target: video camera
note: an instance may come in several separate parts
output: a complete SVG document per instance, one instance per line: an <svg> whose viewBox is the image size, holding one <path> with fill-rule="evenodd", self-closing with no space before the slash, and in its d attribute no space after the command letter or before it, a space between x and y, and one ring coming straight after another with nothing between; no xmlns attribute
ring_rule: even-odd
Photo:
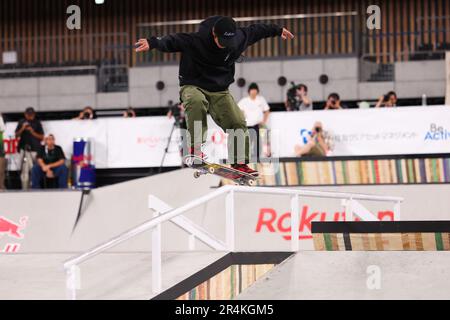
<svg viewBox="0 0 450 320"><path fill-rule="evenodd" d="M300 107L301 102L297 95L297 90L300 89L300 85L298 85L293 82L291 82L291 87L288 89L287 94L287 101L288 107L290 110L294 110L298 111Z"/></svg>
<svg viewBox="0 0 450 320"><path fill-rule="evenodd" d="M184 118L184 114L183 114L179 104L177 103L175 103L171 100L169 100L168 103L168 108L170 113L171 113L175 120L176 125L179 126L180 124L183 125L185 119Z"/></svg>

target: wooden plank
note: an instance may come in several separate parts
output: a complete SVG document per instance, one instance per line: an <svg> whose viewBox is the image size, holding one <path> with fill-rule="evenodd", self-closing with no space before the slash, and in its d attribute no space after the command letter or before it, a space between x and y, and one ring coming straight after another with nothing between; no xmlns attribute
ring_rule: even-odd
<svg viewBox="0 0 450 320"><path fill-rule="evenodd" d="M5 23L0 23L0 55L4 50L5 47L4 42L4 37L5 31L4 29ZM0 1L0 22L4 22L5 20L4 14L5 8L6 5L8 0L4 1Z"/></svg>
<svg viewBox="0 0 450 320"><path fill-rule="evenodd" d="M136 11L138 3L137 1L129 1L128 4L129 12L128 16L129 16L125 22L129 29L128 33L130 36L130 44L134 43L138 40L137 29L137 24ZM133 50L130 54L130 66L135 66L136 64L137 59L137 55Z"/></svg>
<svg viewBox="0 0 450 320"><path fill-rule="evenodd" d="M337 53L339 44L339 36L338 32L339 26L339 18L337 17L333 17L331 23L331 28L332 48L332 53ZM337 2L333 2L330 6L332 12L335 12L339 10Z"/></svg>
<svg viewBox="0 0 450 320"><path fill-rule="evenodd" d="M445 14L443 10L443 1L441 0L437 0L436 16L439 17L439 18L437 22L437 30L438 28L437 37L437 42L442 45L444 42L444 30L443 32L444 26L444 16Z"/></svg>
<svg viewBox="0 0 450 320"><path fill-rule="evenodd" d="M436 48L437 44L437 38L436 25L437 27L436 19L437 17L435 3L436 0L429 0L430 6L430 13L428 18L430 19L430 44L432 44L434 50Z"/></svg>
<svg viewBox="0 0 450 320"><path fill-rule="evenodd" d="M328 50L327 41L327 21L332 18L321 18L319 28L320 26L320 54L327 54ZM326 1L322 0L321 5L319 12L330 12L328 5Z"/></svg>
<svg viewBox="0 0 450 320"><path fill-rule="evenodd" d="M429 0L422 0L423 8L423 14L420 16L424 19L422 19L424 36L423 38L424 40L424 44L428 45L430 42L430 37L429 33L430 31L429 24L430 20L428 19L429 15Z"/></svg>
<svg viewBox="0 0 450 320"><path fill-rule="evenodd" d="M444 1L445 9L445 17L446 15L445 22L445 35L446 43L450 43L450 4L448 0L442 0Z"/></svg>

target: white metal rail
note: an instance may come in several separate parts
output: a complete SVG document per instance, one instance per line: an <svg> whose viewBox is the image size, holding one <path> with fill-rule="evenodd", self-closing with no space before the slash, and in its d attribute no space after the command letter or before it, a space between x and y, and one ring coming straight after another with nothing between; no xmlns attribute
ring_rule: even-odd
<svg viewBox="0 0 450 320"><path fill-rule="evenodd" d="M76 299L77 284L79 280L77 265L146 231L152 230L152 288L154 293L161 293L161 224L167 221L173 222L195 237L214 249L224 249L231 252L235 250L235 228L234 217L235 210L234 193L270 194L275 195L285 195L291 197L291 249L294 253L299 250L299 232L298 228L299 222L299 203L300 197L307 197L337 199L341 199L347 215L346 220L352 220L355 213L362 221L374 221L379 220L356 200L384 202L394 203L394 220L400 220L400 204L404 198L396 197L371 195L337 192L259 187L251 187L227 185L175 209L171 208L166 204L154 196L149 195L149 208L154 210L154 218L111 239L99 245L84 253L67 260L64 264L66 275L67 297L71 299ZM182 216L183 213L208 202L225 194L226 234L226 243L216 239L211 235Z"/></svg>

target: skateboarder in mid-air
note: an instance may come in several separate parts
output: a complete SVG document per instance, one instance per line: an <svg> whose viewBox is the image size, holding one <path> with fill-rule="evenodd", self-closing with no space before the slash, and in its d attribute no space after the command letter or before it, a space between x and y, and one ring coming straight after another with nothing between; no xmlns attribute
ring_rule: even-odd
<svg viewBox="0 0 450 320"><path fill-rule="evenodd" d="M187 123L187 128L191 137L189 154L195 156L205 158L200 146L205 142L205 134L207 130L207 112L224 131L231 130L243 134L243 139L238 139L238 134L235 134L233 139L228 138L228 160L233 168L242 172L256 176L258 172L247 166L249 159L249 139L245 120L240 110L228 89L230 84L234 82L235 63L249 46L264 38L280 36L284 39L293 39L293 34L286 29L273 24L255 24L245 27L237 28L235 21L230 17L222 16L214 16L208 18L201 23L198 32L192 33L179 33L161 37L152 37L148 39L140 39L136 44L136 52L142 52L154 49L164 52L182 52L179 71L180 97L185 108ZM244 141L244 148L237 146L238 141ZM244 152L237 152L243 148Z"/></svg>

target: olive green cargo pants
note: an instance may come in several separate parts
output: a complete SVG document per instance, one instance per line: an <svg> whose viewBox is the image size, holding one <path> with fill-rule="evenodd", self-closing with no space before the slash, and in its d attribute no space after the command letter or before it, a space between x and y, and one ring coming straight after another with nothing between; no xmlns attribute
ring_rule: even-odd
<svg viewBox="0 0 450 320"><path fill-rule="evenodd" d="M239 163L248 163L249 159L249 136L244 115L236 103L229 90L217 92L210 92L196 86L191 85L181 86L180 94L181 100L185 108L187 127L190 137L190 141L188 140L187 144L195 148L200 148L200 145L206 141L207 135L207 113L209 113L214 121L228 134L228 162L232 164Z"/></svg>

